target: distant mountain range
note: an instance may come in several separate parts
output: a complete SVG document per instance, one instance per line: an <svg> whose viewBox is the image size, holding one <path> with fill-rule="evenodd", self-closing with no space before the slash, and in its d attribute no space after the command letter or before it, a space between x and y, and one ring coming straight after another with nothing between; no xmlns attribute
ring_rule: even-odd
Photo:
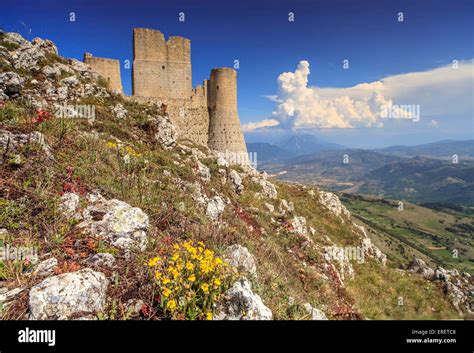
<svg viewBox="0 0 474 353"><path fill-rule="evenodd" d="M272 162L279 162L299 156L318 153L322 151L344 149L344 147L335 143L331 143L321 140L314 135L306 134L292 136L278 143L272 144L263 142L249 143L247 145L248 152L257 152L258 160L263 163Z"/></svg>
<svg viewBox="0 0 474 353"><path fill-rule="evenodd" d="M417 156L446 157L451 157L455 154L459 156L469 156L474 157L474 140L454 141L448 140L431 143L412 146L393 146L381 149L375 149L376 152L387 153L400 156L411 157Z"/></svg>
<svg viewBox="0 0 474 353"><path fill-rule="evenodd" d="M426 203L435 202L461 204L474 206L474 140L460 141L444 141L414 146L393 146L381 149L370 150L345 148L339 145L329 144L305 135L293 137L278 145L264 144L249 144L249 151L257 151L259 168L281 179L319 185L327 189L355 193L373 194L396 199L402 199L417 203ZM452 158L456 154L459 158L458 163L453 163ZM306 154L300 154L309 150L313 151Z"/></svg>

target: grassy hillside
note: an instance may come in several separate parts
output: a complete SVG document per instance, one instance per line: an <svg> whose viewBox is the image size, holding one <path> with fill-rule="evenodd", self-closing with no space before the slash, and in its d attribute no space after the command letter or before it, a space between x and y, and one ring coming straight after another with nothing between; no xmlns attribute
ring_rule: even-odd
<svg viewBox="0 0 474 353"><path fill-rule="evenodd" d="M432 264L437 264L446 267L453 267L470 273L474 272L474 218L467 208L463 211L450 210L450 211L435 210L409 203L404 203L402 211L398 210L398 201L391 201L371 196L365 196L345 194L341 199L356 217L375 230L374 234L378 239L377 243L395 263L406 266L415 255L423 258Z"/></svg>
<svg viewBox="0 0 474 353"><path fill-rule="evenodd" d="M164 298L170 294L155 284L163 278L150 270L161 257L176 261L174 251L190 244L198 244L202 251L220 256L233 244L246 246L257 262L256 276L249 277L253 289L273 313L274 319L309 319L308 313L301 309L305 302L324 311L329 319L381 318L385 319L462 318L464 314L456 310L437 285L419 276L400 271L390 263L385 267L373 258L367 257L363 263L354 263L354 277L342 283L336 261L325 260L325 246L360 247L362 236L350 217L337 215L321 200L318 188L274 180L278 196L265 191L265 177L240 166L219 165L216 156L204 147L180 140L172 146L164 145L157 140L157 118L166 118L165 112L155 104L140 104L125 97L111 94L93 95L83 94L82 85L93 84L106 88L104 79L85 78L69 67L70 61L54 56L38 62L34 70L16 70L12 64L4 60L2 70L20 75L24 85L1 104L0 133L26 141L13 147L10 138L6 138L1 150L0 189L0 226L4 242L19 247L37 248L41 260L55 258L58 262L53 274L73 273L92 266L88 261L94 254L107 253L116 257L114 268L98 267L109 282L104 310L95 314L93 318L158 320L207 318L213 302L193 294L189 298L201 311L174 312L178 303L163 308ZM63 193L74 193L80 198L78 212L86 211L91 196L98 192L107 199L117 199L142 210L148 217L146 247L126 252L97 234L84 232L76 219L61 212ZM21 289L20 294L7 308L0 305L2 319L26 319L29 311L28 292L43 279L31 274L34 268L31 261L9 259L0 261L0 289ZM33 107L30 102L49 94L40 90L48 84L50 92L63 87L68 83L75 82L69 93L66 103L93 106L96 114L94 120L56 116L53 105L47 105L40 109ZM215 219L210 219L205 208L196 201L197 188L201 198L219 197L226 201L224 211ZM232 273L213 285L213 295L220 298L238 273ZM58 64L64 65L59 78L47 78L43 73L45 66ZM229 176L233 170L242 177L243 191L237 191ZM295 220L296 216L305 218L306 228L296 232ZM131 313L129 303L133 299L143 303L139 312ZM101 220L101 211L91 214L91 222ZM191 287L188 282L176 284L175 290ZM19 49L3 43L4 53ZM37 132L43 133L44 141L32 140ZM126 110L126 117L118 117L114 110ZM395 298L403 295L405 305L401 306ZM282 209L283 200L295 206ZM208 292L209 282L197 289ZM203 179L202 169L209 170L208 175ZM176 273L179 263L170 272Z"/></svg>

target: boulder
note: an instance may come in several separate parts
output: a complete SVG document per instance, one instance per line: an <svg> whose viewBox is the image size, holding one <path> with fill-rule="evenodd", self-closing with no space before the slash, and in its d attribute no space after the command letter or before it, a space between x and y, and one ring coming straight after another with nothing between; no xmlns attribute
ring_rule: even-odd
<svg viewBox="0 0 474 353"><path fill-rule="evenodd" d="M4 32L3 31L2 36L3 34L2 41L10 44L16 44L20 46L21 47L31 47L31 43L20 35L19 33L13 32Z"/></svg>
<svg viewBox="0 0 474 353"><path fill-rule="evenodd" d="M310 316L311 320L328 320L325 314L325 313L318 309L312 307L311 304L307 303L306 303L302 305L304 309Z"/></svg>
<svg viewBox="0 0 474 353"><path fill-rule="evenodd" d="M53 258L50 258L40 262L33 271L33 275L38 276L44 277L52 275L54 272L55 267L58 266L58 262L56 258L52 257Z"/></svg>
<svg viewBox="0 0 474 353"><path fill-rule="evenodd" d="M46 142L45 138L43 134L37 131L32 132L28 134L12 133L6 130L0 130L0 149L5 150L8 145L8 150L15 153L19 152L19 149L29 143L33 142L38 144L42 149L48 159L54 159L49 146Z"/></svg>
<svg viewBox="0 0 474 353"><path fill-rule="evenodd" d="M79 82L78 78L74 75L73 75L65 78L60 81L61 84L64 85L71 87L76 86L80 83Z"/></svg>
<svg viewBox="0 0 474 353"><path fill-rule="evenodd" d="M205 165L198 160L197 161L197 173L201 178L204 182L209 182L211 178L211 176L210 169Z"/></svg>
<svg viewBox="0 0 474 353"><path fill-rule="evenodd" d="M220 154L217 158L217 165L220 167L228 167L229 165L228 161L222 156Z"/></svg>
<svg viewBox="0 0 474 353"><path fill-rule="evenodd" d="M435 273L435 271L426 264L422 259L416 258L415 258L409 266L408 269L409 272L416 273L421 275L426 278L432 279Z"/></svg>
<svg viewBox="0 0 474 353"><path fill-rule="evenodd" d="M112 245L125 250L129 250L133 248L145 249L147 242L147 233L149 221L148 216L139 208L133 207L122 201L115 199L107 200L99 195L89 198L94 201L83 212L83 220L78 227L87 229L92 235L101 237Z"/></svg>
<svg viewBox="0 0 474 353"><path fill-rule="evenodd" d="M293 232L300 235L307 235L307 231L306 218L301 216L295 216L292 221Z"/></svg>
<svg viewBox="0 0 474 353"><path fill-rule="evenodd" d="M87 260L88 264L93 265L91 266L106 267L112 268L113 267L115 262L115 258L112 254L108 253L97 253L91 257Z"/></svg>
<svg viewBox="0 0 474 353"><path fill-rule="evenodd" d="M262 194L267 197L271 199L276 199L278 194L275 185L270 182L266 180L261 180L260 179L259 184L262 188Z"/></svg>
<svg viewBox="0 0 474 353"><path fill-rule="evenodd" d="M225 206L225 204L223 200L220 196L214 196L214 197L210 199L207 205L206 211L206 215L212 220L218 220L222 213L223 213Z"/></svg>
<svg viewBox="0 0 474 353"><path fill-rule="evenodd" d="M172 148L176 145L177 133L175 125L168 119L163 117L159 116L153 119L155 126L155 136L154 134L155 139L160 145L166 149Z"/></svg>
<svg viewBox="0 0 474 353"><path fill-rule="evenodd" d="M340 202L339 198L335 194L330 192L326 192L321 190L320 192L319 190L319 199L323 206L339 217L344 216L350 217L350 213L344 205Z"/></svg>
<svg viewBox="0 0 474 353"><path fill-rule="evenodd" d="M218 303L214 312L214 320L272 320L272 313L270 309L264 305L259 295L252 293L251 284L246 278L243 278L238 281L224 294L224 298Z"/></svg>
<svg viewBox="0 0 474 353"><path fill-rule="evenodd" d="M103 310L105 306L106 294L108 282L104 274L87 268L75 272L63 274L47 278L40 283L31 288L29 295L29 319L34 320L61 320L70 318L74 314L80 314L85 315L94 313Z"/></svg>
<svg viewBox="0 0 474 353"><path fill-rule="evenodd" d="M80 200L78 195L76 193L66 192L61 197L59 209L60 209L65 217L79 219L81 215L76 212L80 204Z"/></svg>
<svg viewBox="0 0 474 353"><path fill-rule="evenodd" d="M21 90L23 86L24 81L22 77L20 77L17 73L13 72L2 72L4 73L0 73L0 90L2 90L4 94L8 96L12 96L18 94Z"/></svg>
<svg viewBox="0 0 474 353"><path fill-rule="evenodd" d="M375 259L385 266L386 264L387 258L385 254L377 247L374 245L369 237L364 237L361 244L364 254Z"/></svg>
<svg viewBox="0 0 474 353"><path fill-rule="evenodd" d="M116 118L120 120L126 118L128 114L128 112L121 103L117 103L112 110L112 112Z"/></svg>
<svg viewBox="0 0 474 353"><path fill-rule="evenodd" d="M58 54L58 50L57 48L51 40L45 39L45 40L38 37L36 37L30 42L35 46L36 46L40 48L44 51L53 54Z"/></svg>
<svg viewBox="0 0 474 353"><path fill-rule="evenodd" d="M288 202L287 200L283 199L280 202L279 207L279 211L281 215L287 215L285 214L290 213L294 212L294 203L292 202Z"/></svg>
<svg viewBox="0 0 474 353"><path fill-rule="evenodd" d="M236 244L227 248L224 253L224 259L232 266L236 268L240 271L245 272L252 275L256 275L256 261L254 256L249 252L247 248L237 244Z"/></svg>
<svg viewBox="0 0 474 353"><path fill-rule="evenodd" d="M265 203L264 205L266 209L267 209L269 213L274 213L275 209L275 208L272 204L268 203Z"/></svg>
<svg viewBox="0 0 474 353"><path fill-rule="evenodd" d="M59 67L58 66L50 65L52 66L49 65L45 66L44 66L41 71L46 77L51 78L53 79L58 77L61 75L61 71Z"/></svg>
<svg viewBox="0 0 474 353"><path fill-rule="evenodd" d="M240 176L237 171L233 170L231 170L229 174L229 179L231 182L233 186L235 191L237 194L241 194L243 192L244 188L243 183L242 185L242 180Z"/></svg>
<svg viewBox="0 0 474 353"><path fill-rule="evenodd" d="M16 69L24 69L34 71L39 71L40 67L40 62L46 59L45 53L40 47L36 46L31 46L29 47L22 47L16 51L12 54L13 64Z"/></svg>

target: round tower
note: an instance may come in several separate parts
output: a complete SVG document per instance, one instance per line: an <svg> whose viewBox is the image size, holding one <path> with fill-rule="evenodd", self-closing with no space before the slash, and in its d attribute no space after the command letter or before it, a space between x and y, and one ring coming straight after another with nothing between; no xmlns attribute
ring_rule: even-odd
<svg viewBox="0 0 474 353"><path fill-rule="evenodd" d="M248 159L247 150L243 134L241 129L240 122L237 110L237 74L235 70L228 68L218 68L212 70L209 82L208 95L209 119L209 130L208 147L220 153L232 164L248 164Z"/></svg>

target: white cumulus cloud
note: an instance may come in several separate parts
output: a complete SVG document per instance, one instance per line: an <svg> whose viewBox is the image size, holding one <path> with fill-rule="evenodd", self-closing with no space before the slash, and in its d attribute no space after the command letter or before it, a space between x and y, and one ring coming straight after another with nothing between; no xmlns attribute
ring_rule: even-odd
<svg viewBox="0 0 474 353"><path fill-rule="evenodd" d="M383 127L386 120L393 119L417 122L424 116L431 117L445 114L451 116L472 116L472 86L474 78L474 70L473 59L422 72L407 73L385 77L379 81L364 83L345 88L323 88L307 85L310 72L310 65L308 61L300 61L294 72L284 72L278 76L278 94L265 97L276 103L272 118L264 121L278 121L281 128L297 129L332 128ZM259 128L259 123L251 123L246 125L253 126L252 131ZM262 127L269 127L263 123Z"/></svg>
<svg viewBox="0 0 474 353"><path fill-rule="evenodd" d="M259 129L276 126L280 124L279 120L273 119L265 119L259 122L250 123L242 125L242 130L245 132L251 132L256 130Z"/></svg>

